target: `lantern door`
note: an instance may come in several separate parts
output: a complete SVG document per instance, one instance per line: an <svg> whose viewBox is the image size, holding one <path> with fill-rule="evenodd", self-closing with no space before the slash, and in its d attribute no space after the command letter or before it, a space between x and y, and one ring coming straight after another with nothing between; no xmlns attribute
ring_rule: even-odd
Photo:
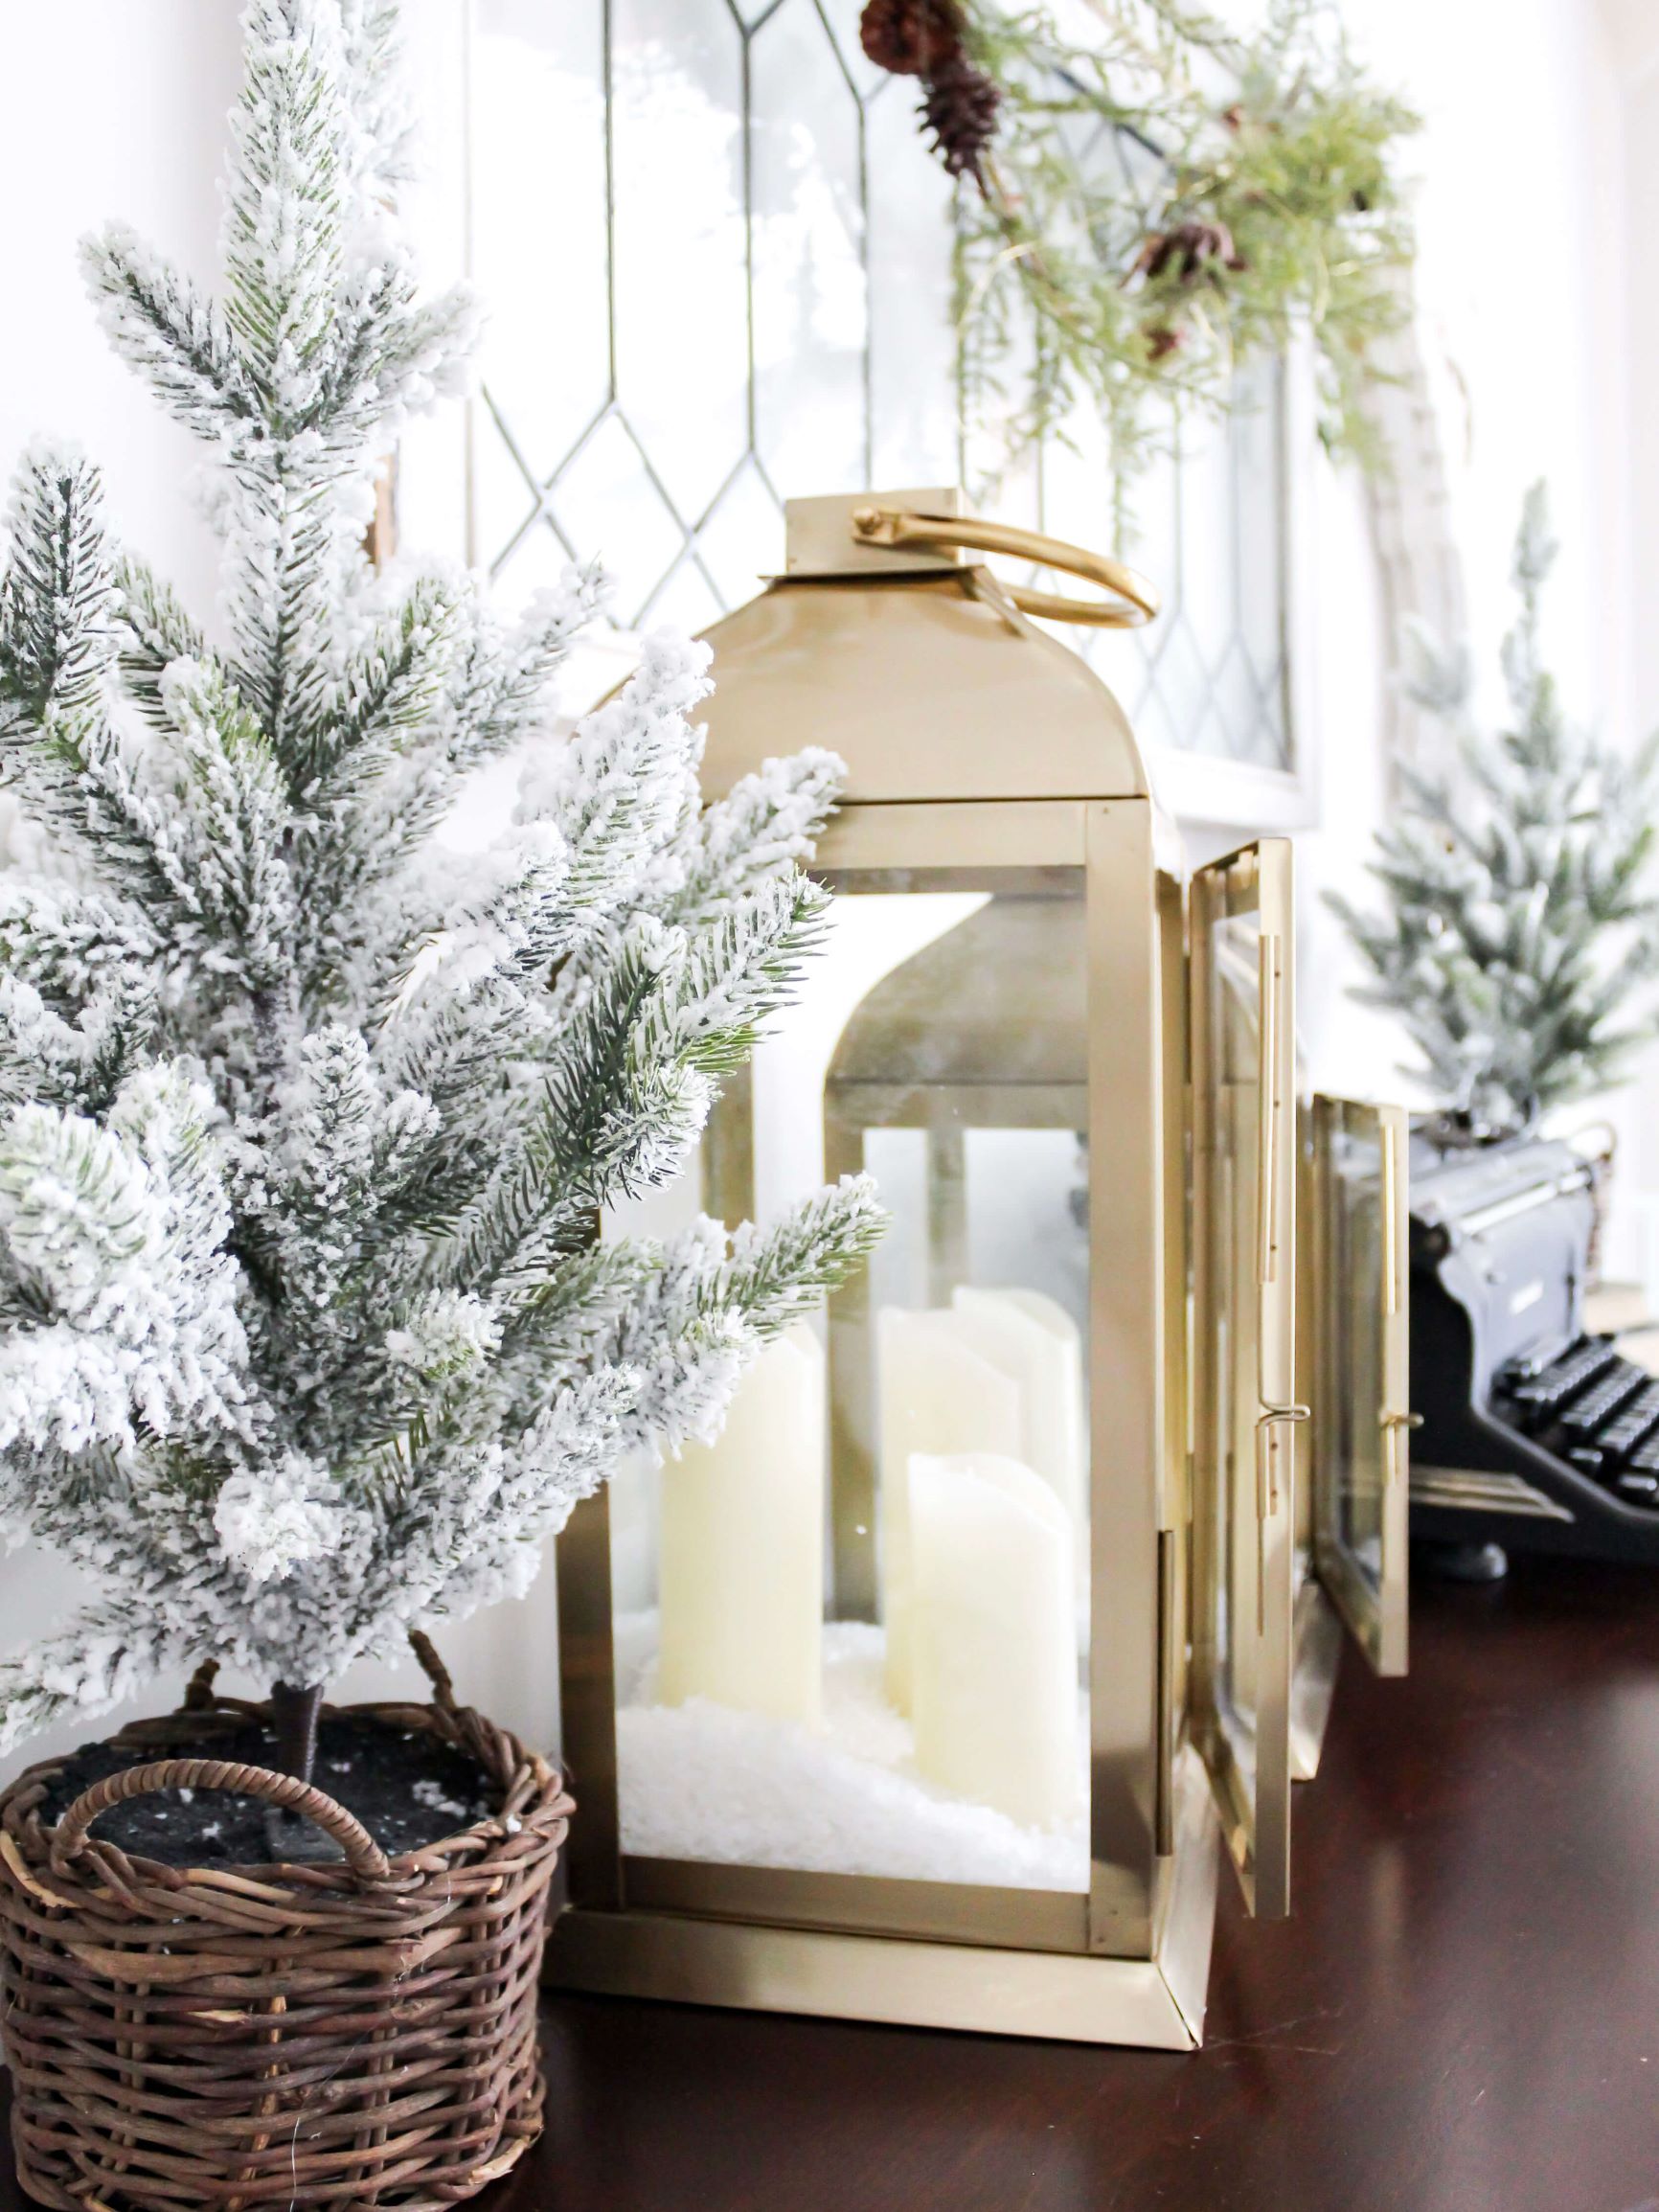
<svg viewBox="0 0 1659 2212"><path fill-rule="evenodd" d="M1404 1109L1320 1096L1313 1101L1312 1137L1315 1334L1312 1438L1313 1549L1317 1574L1356 1642L1379 1675L1405 1673L1407 1648L1409 1299L1406 1116Z"/></svg>
<svg viewBox="0 0 1659 2212"><path fill-rule="evenodd" d="M1257 843L1194 874L1190 909L1190 997L1193 1156L1193 1372L1192 1728L1211 1777L1225 1837L1252 1911L1270 1917L1288 1910L1292 1621L1296 1554L1294 1425L1307 1415L1297 1400L1295 1255L1296 1161L1291 855L1287 840Z"/></svg>
<svg viewBox="0 0 1659 2212"><path fill-rule="evenodd" d="M1180 985L1180 894L1156 863L1150 804L1129 801L844 808L820 845L817 867L837 893L823 956L713 1116L705 1154L705 1203L724 1220L770 1223L830 1178L871 1174L890 1221L871 1263L751 1367L716 1438L592 1504L609 1515L604 1664L580 1651L580 1588L565 1670L568 1755L614 1817L587 1822L606 1866L572 1869L580 1903L746 1923L1088 1956L1150 1957L1180 1817L1160 1657L1167 1520L1167 1342L1181 1332L1185 1271L1166 1247L1166 1129L1179 1174L1180 1052L1163 1053L1166 966Z"/></svg>

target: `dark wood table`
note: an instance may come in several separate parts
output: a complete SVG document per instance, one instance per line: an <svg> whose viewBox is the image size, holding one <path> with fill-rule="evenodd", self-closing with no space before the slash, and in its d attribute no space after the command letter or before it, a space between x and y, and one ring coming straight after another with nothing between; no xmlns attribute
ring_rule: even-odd
<svg viewBox="0 0 1659 2212"><path fill-rule="evenodd" d="M1524 1564L1498 1589L1419 1588L1411 1678L1379 1684L1347 1654L1320 1777L1298 1793L1294 1917L1279 1926L1251 1925L1227 1892L1219 1922L1205 2049L1182 2058L568 1997L548 2004L549 2130L511 2180L481 2201L491 2212L1659 2212L1659 1580L1648 1573ZM0 2212L24 2201L0 2178Z"/></svg>

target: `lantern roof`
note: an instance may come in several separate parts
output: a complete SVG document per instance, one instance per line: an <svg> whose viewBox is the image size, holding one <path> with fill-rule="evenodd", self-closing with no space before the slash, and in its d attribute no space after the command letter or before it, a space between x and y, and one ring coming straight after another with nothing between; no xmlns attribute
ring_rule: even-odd
<svg viewBox="0 0 1659 2212"><path fill-rule="evenodd" d="M871 542L853 518L898 509L945 521L962 515L960 492L939 489L788 501L786 570L755 599L704 632L715 652L702 787L716 799L767 759L816 744L839 754L849 768L843 803L1143 797L1150 788L1126 716L1108 688L1079 656L1026 618L1000 581L963 547Z"/></svg>

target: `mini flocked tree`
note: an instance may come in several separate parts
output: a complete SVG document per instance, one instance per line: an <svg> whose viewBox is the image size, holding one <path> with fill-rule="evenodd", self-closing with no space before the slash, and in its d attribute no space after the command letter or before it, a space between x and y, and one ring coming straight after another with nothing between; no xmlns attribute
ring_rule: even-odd
<svg viewBox="0 0 1659 2212"><path fill-rule="evenodd" d="M1489 734L1472 718L1468 654L1420 630L1413 634L1412 696L1446 729L1449 760L1443 767L1401 769L1402 798L1370 866L1386 893L1381 913L1367 914L1340 896L1330 898L1375 980L1355 995L1396 1012L1424 1062L1423 1079L1442 1106L1469 1112L1481 1126L1528 1127L1545 1110L1619 1082L1631 1050L1653 1034L1650 987L1659 969L1659 888L1650 870L1659 812L1659 736L1625 759L1571 723L1540 658L1539 598L1557 553L1541 483L1526 496L1511 569L1521 607L1501 657L1513 725Z"/></svg>
<svg viewBox="0 0 1659 2212"><path fill-rule="evenodd" d="M549 734L548 684L598 592L586 575L507 627L456 574L377 581L361 551L372 469L402 417L454 387L469 351L474 310L462 291L422 303L384 216L406 135L395 81L396 10L380 0L252 0L226 194L224 299L212 302L121 228L87 241L84 265L115 346L206 449L223 557L222 645L211 644L167 585L109 537L96 469L68 451L34 449L17 476L0 609L0 758L22 820L0 886L0 1529L62 1550L92 1576L99 1595L62 1632L0 1663L0 1749L69 1708L105 1709L164 1667L214 1655L278 1684L286 1763L304 1772L320 1688L351 1660L523 1585L547 1536L631 1447L709 1430L750 1354L861 1258L879 1223L868 1187L849 1182L761 1233L702 1222L669 1245L595 1236L605 1205L671 1176L696 1140L714 1087L783 1000L821 924L822 896L797 867L830 802L838 764L823 753L780 762L700 812L693 709L706 688L701 649L658 636L630 684L561 742ZM477 857L432 845L462 779L534 736L514 826Z"/></svg>

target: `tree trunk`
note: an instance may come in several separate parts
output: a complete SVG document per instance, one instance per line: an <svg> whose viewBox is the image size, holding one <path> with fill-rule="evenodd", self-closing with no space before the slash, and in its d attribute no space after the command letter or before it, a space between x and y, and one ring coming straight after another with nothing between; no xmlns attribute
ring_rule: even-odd
<svg viewBox="0 0 1659 2212"><path fill-rule="evenodd" d="M298 1690L279 1681L273 1685L270 1701L276 1726L276 1767L307 1783L312 1781L317 1744L318 1716L323 1695L323 1685Z"/></svg>

